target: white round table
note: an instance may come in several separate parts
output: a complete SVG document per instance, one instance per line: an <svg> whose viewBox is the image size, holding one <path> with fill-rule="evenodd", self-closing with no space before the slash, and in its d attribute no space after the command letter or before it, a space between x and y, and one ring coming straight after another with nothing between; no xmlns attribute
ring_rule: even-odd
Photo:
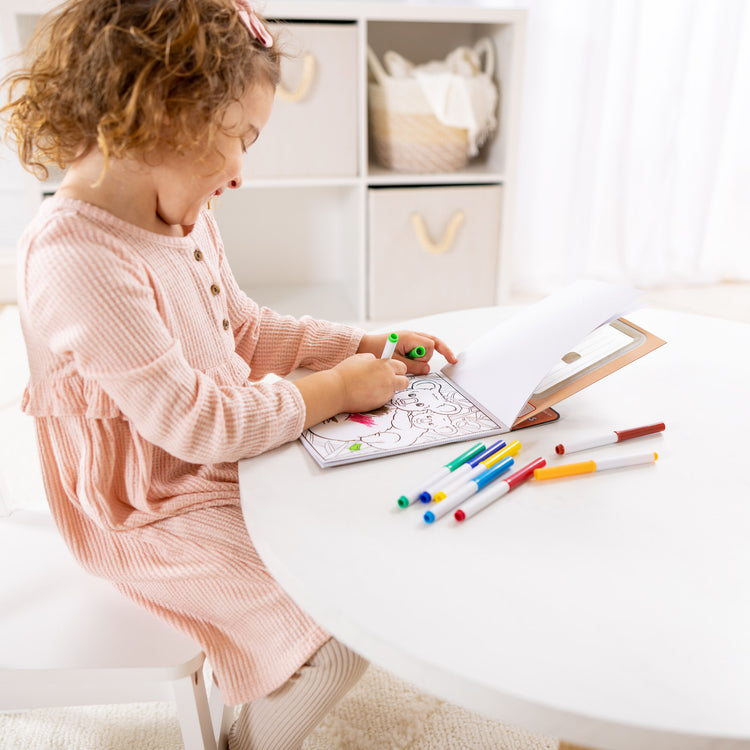
<svg viewBox="0 0 750 750"><path fill-rule="evenodd" d="M321 471L298 441L240 463L241 504L249 531L268 568L295 600L333 634L372 661L430 693L497 719L586 745L610 750L709 750L750 747L750 494L745 466L750 459L748 390L750 385L750 325L659 310L641 310L625 317L668 341L666 345L559 404L560 421L512 433L523 445L516 468L541 455L551 464L649 450L660 453L655 464L548 481L530 481L461 525L450 515L429 526L422 521L423 506L399 509L395 501L403 491L461 452L463 443ZM432 316L410 324L441 336L457 350L513 312L501 307ZM657 421L666 422L666 432L565 457L555 457L555 444Z"/></svg>

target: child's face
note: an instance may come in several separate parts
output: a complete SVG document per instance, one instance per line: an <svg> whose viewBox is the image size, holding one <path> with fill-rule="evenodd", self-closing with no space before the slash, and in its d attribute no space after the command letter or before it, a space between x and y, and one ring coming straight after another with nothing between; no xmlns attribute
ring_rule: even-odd
<svg viewBox="0 0 750 750"><path fill-rule="evenodd" d="M154 171L157 195L157 212L163 221L173 226L190 226L195 223L200 211L212 197L220 195L226 188L236 188L241 185L242 157L244 152L258 137L270 115L274 97L274 88L270 85L261 84L251 88L236 102L229 106L222 120L223 127L217 134L215 144L218 154L207 162L199 162L194 155L167 155Z"/></svg>

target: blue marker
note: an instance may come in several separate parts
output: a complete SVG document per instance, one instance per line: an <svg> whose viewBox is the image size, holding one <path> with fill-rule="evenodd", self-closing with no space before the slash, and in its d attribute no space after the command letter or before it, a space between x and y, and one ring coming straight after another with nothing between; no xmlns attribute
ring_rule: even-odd
<svg viewBox="0 0 750 750"><path fill-rule="evenodd" d="M404 508L416 501L422 491L426 489L433 489L435 484L441 481L446 476L455 470L464 463L473 458L485 450L485 444L479 443L460 455L455 459L444 465L434 474L427 479L423 481L415 488L398 498L397 503L399 507Z"/></svg>
<svg viewBox="0 0 750 750"><path fill-rule="evenodd" d="M464 463L454 470L446 480L452 486L456 484L461 484L468 479L465 475L470 473L474 469L482 462L506 446L505 440L499 440L474 458ZM428 503L432 500L437 488L433 487L431 491L424 491L419 495L419 499L424 503ZM445 487L446 495L448 486L446 483ZM481 467L479 474L486 467Z"/></svg>
<svg viewBox="0 0 750 750"><path fill-rule="evenodd" d="M508 457L460 487L457 491L434 505L432 510L428 511L424 514L424 521L429 524L449 513L474 494L509 470L515 461Z"/></svg>

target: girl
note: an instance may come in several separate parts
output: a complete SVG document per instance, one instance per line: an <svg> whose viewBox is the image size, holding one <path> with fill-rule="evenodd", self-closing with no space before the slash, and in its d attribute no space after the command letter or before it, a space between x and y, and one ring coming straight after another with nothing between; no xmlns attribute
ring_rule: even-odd
<svg viewBox="0 0 750 750"><path fill-rule="evenodd" d="M380 406L407 384L406 372L424 373L435 349L454 362L453 353L437 338L407 331L400 334L396 358L379 359L386 337L323 321L285 317L257 305L240 291L228 267L216 224L205 204L241 184L241 155L257 139L269 117L279 73L279 53L268 30L244 0L68 0L37 34L29 67L8 76L7 131L25 165L45 175L47 162L68 168L57 194L45 202L21 239L19 302L31 373L23 408L35 418L46 490L59 528L81 564L151 611L191 635L206 651L227 704L244 704L230 737L230 748L297 748L322 717L361 675L367 663L335 640L297 607L269 575L247 535L240 510L237 461L297 438L303 429L341 412L361 412ZM300 365L317 371L297 381L260 381L268 373L286 374ZM403 354L419 344L428 350L422 361L410 361Z"/></svg>

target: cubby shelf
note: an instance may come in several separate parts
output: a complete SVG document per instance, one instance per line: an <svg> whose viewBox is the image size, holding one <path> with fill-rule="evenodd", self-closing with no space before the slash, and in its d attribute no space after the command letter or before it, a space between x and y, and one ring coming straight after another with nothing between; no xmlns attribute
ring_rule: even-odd
<svg viewBox="0 0 750 750"><path fill-rule="evenodd" d="M258 142L249 151L241 189L223 194L214 207L228 256L240 285L260 302L286 313L348 320L387 319L439 312L472 303L477 307L504 301L507 282L504 269L511 233L526 11L483 6L344 0L312 3L307 0L266 0L257 6L279 31L281 43L288 54L282 62L282 86L287 97L277 96L272 117ZM393 172L375 163L368 150L367 46L381 58L391 48L416 64L442 58L459 45L472 46L486 36L494 49L494 77L499 89L498 127L475 159L459 171L433 174ZM33 29L36 18L56 4L47 0L5 0L0 11L6 50L17 50ZM463 217L452 246L443 253L425 251L424 240L428 234L437 244L458 212ZM413 274L408 296L392 291L395 274ZM479 288L472 278L472 264L481 264L484 280ZM413 214L418 211L424 228L421 243L414 231ZM31 200L39 200L51 185L30 186ZM449 290L468 284L472 294L457 294Z"/></svg>

